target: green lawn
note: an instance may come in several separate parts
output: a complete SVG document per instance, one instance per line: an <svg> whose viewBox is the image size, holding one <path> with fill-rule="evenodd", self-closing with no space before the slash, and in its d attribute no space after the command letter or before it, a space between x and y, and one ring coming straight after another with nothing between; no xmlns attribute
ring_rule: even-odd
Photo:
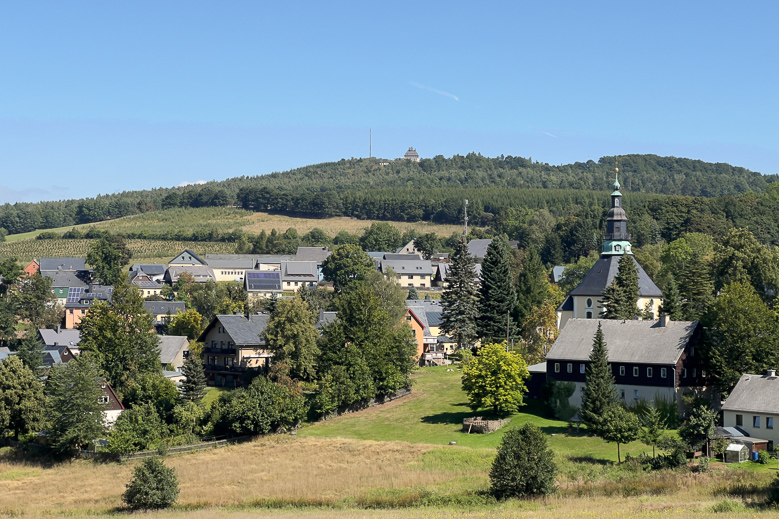
<svg viewBox="0 0 779 519"><path fill-rule="evenodd" d="M547 418L541 403L531 399L520 413L510 415L511 423L493 434L469 434L462 432L462 419L478 415L488 417L489 411L472 412L467 404L467 398L461 387L461 373L457 370L448 372L446 367L420 368L413 380L413 394L394 404L379 406L363 412L340 417L304 428L298 433L305 436L332 437L382 441L404 441L412 443L447 445L453 440L459 446L494 449L499 443L505 431L528 422L534 423L549 435L549 443L558 455L591 464L600 464L610 461L617 461L617 447L598 438L589 436L582 431L569 433L567 423ZM642 452L651 453L651 449L638 441L621 447L623 459L626 453L636 455Z"/></svg>

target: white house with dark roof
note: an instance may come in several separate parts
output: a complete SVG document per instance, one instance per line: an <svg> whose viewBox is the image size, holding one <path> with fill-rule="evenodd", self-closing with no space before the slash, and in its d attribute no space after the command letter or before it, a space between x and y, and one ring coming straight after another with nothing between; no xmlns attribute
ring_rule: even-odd
<svg viewBox="0 0 779 519"><path fill-rule="evenodd" d="M166 324L174 315L186 311L186 303L182 301L144 301L143 306L145 310L154 316L155 322L155 326Z"/></svg>
<svg viewBox="0 0 779 519"><path fill-rule="evenodd" d="M779 378L774 370L768 370L765 375L747 374L742 375L734 388L722 406L724 427L737 427L747 432L749 436L765 439L773 443L767 447L771 451L775 445L779 445Z"/></svg>
<svg viewBox="0 0 779 519"><path fill-rule="evenodd" d="M235 387L242 385L243 374L250 369L268 370L270 364L271 354L266 350L264 332L270 317L267 313L246 315L241 314L229 315L216 315L197 340L204 344L204 367L209 385Z"/></svg>
<svg viewBox="0 0 779 519"><path fill-rule="evenodd" d="M244 288L247 292L250 298L267 298L275 296L279 296L283 294L282 279L282 274L279 269L278 271L247 271L245 275L244 284Z"/></svg>
<svg viewBox="0 0 779 519"><path fill-rule="evenodd" d="M209 281L217 281L213 271L210 267L203 265L191 265L189 266L170 266L166 272L164 278L165 282L172 285L177 282L181 275L185 273L193 278L194 282L199 283L205 283Z"/></svg>
<svg viewBox="0 0 779 519"><path fill-rule="evenodd" d="M290 290L295 291L301 286L312 287L316 286L319 280L319 274L316 262L312 261L288 261L281 264L281 274L282 286L284 290Z"/></svg>
<svg viewBox="0 0 779 519"><path fill-rule="evenodd" d="M578 285L571 292L557 309L557 327L562 330L569 319L577 318L586 319L597 319L603 311L602 298L605 290L612 282L617 273L619 261L626 255L632 259L636 267L638 275L639 295L637 306L641 311L649 309L654 317L658 317L663 298L662 292L633 257L630 241L631 236L627 231L627 216L623 207L619 181L615 179L614 190L611 194L611 205L606 218L607 228L600 257Z"/></svg>
<svg viewBox="0 0 779 519"><path fill-rule="evenodd" d="M546 356L547 381L573 382L577 389L569 401L573 405L579 407L585 380L585 374L598 325L601 325L608 352L608 358L615 381L619 398L627 403L642 400L651 401L658 397L681 404L681 394L690 392L702 395L708 385L702 359L696 350L701 334L701 327L697 321L672 321L666 317L658 320L630 320L570 319Z"/></svg>
<svg viewBox="0 0 779 519"><path fill-rule="evenodd" d="M163 367L172 366L175 371L180 371L183 365L185 359L189 351L189 339L185 336L180 336L160 335L157 348L160 355L160 360Z"/></svg>
<svg viewBox="0 0 779 519"><path fill-rule="evenodd" d="M379 269L383 274L388 274L390 269L398 276L395 281L403 287L428 288L432 286L432 280L433 270L431 262L414 255L385 255L385 259L379 260ZM399 256L404 256L410 259L395 259Z"/></svg>

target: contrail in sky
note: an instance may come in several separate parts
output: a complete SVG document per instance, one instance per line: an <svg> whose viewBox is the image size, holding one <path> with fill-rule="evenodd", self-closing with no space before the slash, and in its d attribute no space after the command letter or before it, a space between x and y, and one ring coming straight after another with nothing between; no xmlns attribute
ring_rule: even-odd
<svg viewBox="0 0 779 519"><path fill-rule="evenodd" d="M554 138L558 138L558 136L543 130L529 126L529 128L530 128L546 135Z"/></svg>
<svg viewBox="0 0 779 519"><path fill-rule="evenodd" d="M459 101L458 97L450 93L440 90L436 89L420 84L413 82L408 83L414 87L432 92L456 100L454 101Z"/></svg>

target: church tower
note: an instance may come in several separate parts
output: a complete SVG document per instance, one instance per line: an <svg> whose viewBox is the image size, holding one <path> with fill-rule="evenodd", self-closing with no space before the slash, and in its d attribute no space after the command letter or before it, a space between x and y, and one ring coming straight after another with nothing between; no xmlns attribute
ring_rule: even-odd
<svg viewBox="0 0 779 519"><path fill-rule="evenodd" d="M639 294L637 305L640 310L649 310L657 319L662 300L662 292L633 257L627 225L628 219L623 206L617 170L611 196L611 206L606 217L606 232L603 236L603 243L600 257L578 286L574 288L557 310L557 326L561 330L569 318L597 319L604 308L601 301L604 292L617 274L619 261L623 255L628 254L635 263L638 272Z"/></svg>

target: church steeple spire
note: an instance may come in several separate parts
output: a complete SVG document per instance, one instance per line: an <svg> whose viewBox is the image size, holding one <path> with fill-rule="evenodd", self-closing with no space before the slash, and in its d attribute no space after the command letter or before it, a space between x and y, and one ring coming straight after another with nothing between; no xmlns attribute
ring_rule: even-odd
<svg viewBox="0 0 779 519"><path fill-rule="evenodd" d="M627 231L627 216L622 206L622 196L618 179L619 168L616 168L614 185L613 183L614 190L611 194L611 207L607 215L607 230L604 239L602 255L613 255L632 254L632 250L630 242L630 235Z"/></svg>

